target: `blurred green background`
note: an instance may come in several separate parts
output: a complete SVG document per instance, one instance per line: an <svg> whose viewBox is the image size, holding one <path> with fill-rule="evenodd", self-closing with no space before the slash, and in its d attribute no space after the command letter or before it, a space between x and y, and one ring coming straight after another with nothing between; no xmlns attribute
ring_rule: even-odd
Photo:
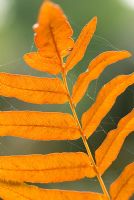
<svg viewBox="0 0 134 200"><path fill-rule="evenodd" d="M71 90L72 86L80 73L85 70L90 60L100 53L107 50L128 50L134 53L134 27L133 23L134 19L134 1L132 0L82 0L55 0L54 2L59 3L64 10L74 30L74 39L76 39L82 28L94 15L98 16L98 23L97 30L91 43L88 48L84 59L69 73L68 82ZM36 21L38 10L42 1L43 0L25 0L21 1L15 0L0 0L0 71L14 73L29 74L37 76L50 76L50 75L36 71L28 67L23 61L22 56L26 53L34 50L32 26ZM0 137L0 155L7 155L26 154L35 153L45 153L69 151L85 151L81 141L66 141L62 142L58 141L50 141L46 142L42 141L33 141L16 138L6 137ZM102 142L107 134L108 130L115 128L117 123L121 117L125 116L134 106L134 87L132 86L127 89L125 93L118 98L113 108L103 121L93 136L88 140L93 153L93 155L95 150ZM87 94L77 106L77 112L79 117L81 117L82 113L88 109L95 99L97 93L102 86L103 85L114 77L120 74L128 74L134 72L134 58L132 58L113 65L107 68L103 73L98 80L93 82L89 88ZM126 140L122 149L117 159L103 176L105 182L108 188L111 183L120 173L124 167L124 166L133 161L134 155L134 138L132 133ZM13 98L0 97L0 110L28 110L51 111L71 112L68 105L34 105L22 102ZM53 184L41 185L47 188L57 188L68 189L101 191L100 187L96 179L84 179L84 180L59 184Z"/></svg>

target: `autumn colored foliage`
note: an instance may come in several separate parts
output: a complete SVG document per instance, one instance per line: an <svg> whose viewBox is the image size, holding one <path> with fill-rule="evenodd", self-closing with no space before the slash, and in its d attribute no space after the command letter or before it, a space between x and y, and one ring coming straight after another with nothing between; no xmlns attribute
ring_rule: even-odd
<svg viewBox="0 0 134 200"><path fill-rule="evenodd" d="M87 139L93 134L103 119L111 109L115 102L118 96L124 92L128 86L134 84L134 73L127 75L120 75L111 80L101 88L95 102L92 105L82 116L81 123L78 119L75 108L85 94L89 85L93 80L97 79L106 67L116 62L130 57L132 55L127 51L109 51L102 53L92 60L89 64L86 71L79 76L73 87L72 94L70 94L66 78L68 73L83 57L96 29L97 21L97 17L94 17L82 30L77 40L74 42L72 38L73 31L66 17L60 7L50 1L45 1L42 5L39 14L37 22L34 26L34 41L37 48L37 52L32 52L24 54L24 59L27 64L34 69L49 73L57 76L54 78L44 78L22 75L4 73L0 73L0 95L8 97L13 97L23 101L35 104L61 104L68 103L73 114L57 112L16 111L4 111L0 112L0 136L12 136L35 140L75 140L81 138L88 153L80 152L73 152L53 153L45 155L38 154L34 155L0 156L0 197L6 200L63 200L111 200L127 200L134 194L134 163L128 165L117 179L112 184L109 190L106 189L102 176L112 163L116 159L127 136L134 131L134 109L120 120L116 129L110 131L100 146L95 153L95 160L93 157L90 150ZM52 183L78 180L86 177L89 178L97 177L102 189L101 193L55 190L43 189L27 183ZM58 74L61 74L62 78L59 78Z"/></svg>

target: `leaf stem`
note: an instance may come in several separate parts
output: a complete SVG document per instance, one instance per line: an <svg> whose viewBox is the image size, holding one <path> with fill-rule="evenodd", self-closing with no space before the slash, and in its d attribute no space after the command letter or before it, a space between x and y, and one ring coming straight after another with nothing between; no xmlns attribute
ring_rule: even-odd
<svg viewBox="0 0 134 200"><path fill-rule="evenodd" d="M90 160L92 166L95 172L99 182L101 186L102 190L104 194L107 198L107 200L110 200L111 199L105 185L103 180L96 165L95 161L93 157L90 149L85 135L83 131L77 115L75 108L75 106L72 101L71 96L69 91L67 82L66 77L66 75L63 71L62 73L63 83L64 83L68 96L70 107L71 109L75 120L81 134L81 137L85 147Z"/></svg>

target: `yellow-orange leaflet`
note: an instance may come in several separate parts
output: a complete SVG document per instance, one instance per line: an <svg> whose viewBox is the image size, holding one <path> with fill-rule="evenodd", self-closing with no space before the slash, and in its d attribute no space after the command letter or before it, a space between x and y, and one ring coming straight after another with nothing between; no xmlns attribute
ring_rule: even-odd
<svg viewBox="0 0 134 200"><path fill-rule="evenodd" d="M71 140L78 139L80 136L79 130L77 127L73 117L69 114L62 113L44 112L24 111L3 111L1 112L0 113L0 136L13 136L36 140Z"/></svg>
<svg viewBox="0 0 134 200"><path fill-rule="evenodd" d="M118 125L117 129L111 130L108 134L106 138L102 144L96 151L95 153L96 163L100 173L103 174L105 171L112 163L117 157L123 144L125 139L134 129L134 111L133 109L130 113L120 120L119 124Z"/></svg>
<svg viewBox="0 0 134 200"><path fill-rule="evenodd" d="M35 43L37 47L42 53L44 57L49 57L53 59L54 58L61 59L58 57L61 57L67 55L70 48L72 48L74 43L71 37L73 33L73 31L68 21L60 7L58 5L51 2L45 1L42 5L40 10L38 19L37 23L34 27L35 35Z"/></svg>
<svg viewBox="0 0 134 200"><path fill-rule="evenodd" d="M76 42L72 51L67 59L65 66L65 70L66 72L70 70L82 59L84 55L88 45L91 40L96 29L97 19L97 17L94 17L82 30L79 37L78 38Z"/></svg>
<svg viewBox="0 0 134 200"><path fill-rule="evenodd" d="M88 67L88 71L87 71L79 76L78 79L75 84L73 88L72 100L76 105L81 99L84 95L88 87L91 82L99 77L99 76L107 66L120 60L130 57L132 55L127 51L108 51L103 53L102 53L92 60Z"/></svg>
<svg viewBox="0 0 134 200"><path fill-rule="evenodd" d="M32 67L38 70L47 72L53 74L57 74L61 72L62 68L62 57L66 56L70 51L73 48L74 42L71 37L72 37L73 32L71 27L68 21L60 7L58 5L48 1L45 1L42 6L39 13L38 22L34 25L35 37L35 44L38 49L38 52L32 52L24 55L24 59L27 64Z"/></svg>
<svg viewBox="0 0 134 200"><path fill-rule="evenodd" d="M41 56L39 52L30 52L32 53L28 53L24 55L24 59L27 64L31 67L37 70L42 71L55 75L59 74L61 71L61 63L54 57L53 59L48 57L43 58L45 57Z"/></svg>
<svg viewBox="0 0 134 200"><path fill-rule="evenodd" d="M90 164L88 156L84 153L79 152L77 153L56 153L45 155L35 155L13 156L0 156L0 176L1 180L9 181L22 182L43 183L60 182L67 181L71 181L81 179L85 177L91 177L95 175L94 171Z"/></svg>
<svg viewBox="0 0 134 200"><path fill-rule="evenodd" d="M74 152L54 153L43 155L39 154L8 156L0 156L0 196L5 200L71 200L77 199L78 200L127 200L134 192L134 164L128 165L121 175L110 187L110 198L105 185L101 176L116 158L122 146L124 141L128 134L134 130L134 109L120 121L117 128L109 132L105 140L95 153L96 163L94 159L88 144L87 138L96 130L100 123L113 106L118 96L125 91L126 88L134 83L134 74L119 76L106 84L100 91L96 100L88 111L83 114L82 119L82 128L75 110L75 106L81 99L84 95L91 81L97 79L107 66L120 60L130 57L129 51L109 51L101 54L91 61L86 72L80 75L74 86L72 97L70 95L66 75L83 57L96 29L97 21L97 17L94 17L82 30L75 44L72 38L73 32L71 27L68 21L60 7L49 0L45 0L42 4L37 22L34 26L34 41L37 48L37 52L30 52L24 55L24 59L27 64L35 69L55 75L60 74L59 78L45 78L31 76L0 73L0 95L10 97L14 97L23 101L36 104L60 104L69 103L72 115L68 113L54 112L20 111L4 111L0 112L0 136L12 136L35 140L75 140L82 137L83 143L86 149L87 153L79 152ZM33 183L54 183L79 180L85 178L92 178L96 176L104 193L102 194L87 192L52 190L39 188L31 185L24 184L24 182ZM61 75L63 80L60 80Z"/></svg>
<svg viewBox="0 0 134 200"><path fill-rule="evenodd" d="M121 174L117 180L112 184L110 188L110 192L112 200L129 200L129 199L134 193L134 163L132 163L127 166L126 167Z"/></svg>
<svg viewBox="0 0 134 200"><path fill-rule="evenodd" d="M84 132L88 138L94 132L100 123L101 121L109 111L111 109L115 102L117 97L126 90L126 88L134 83L134 74L129 74L131 75L121 75L115 78L109 82L105 85L103 87L100 91L98 95L95 103L90 107L88 111L83 114L82 119L82 124Z"/></svg>
<svg viewBox="0 0 134 200"><path fill-rule="evenodd" d="M36 104L62 104L68 101L68 98L64 87L61 81L57 78L41 78L32 76L20 75L14 74L0 73L0 95L1 95L9 97L14 97L24 101Z"/></svg>
<svg viewBox="0 0 134 200"><path fill-rule="evenodd" d="M102 194L90 192L83 192L63 190L52 190L40 188L32 185L23 184L15 183L0 182L0 197L4 199L13 200L45 200L49 199L50 200L54 200L56 197L56 200L74 200L75 198L78 200L85 200L83 199L90 200L106 200L106 199Z"/></svg>

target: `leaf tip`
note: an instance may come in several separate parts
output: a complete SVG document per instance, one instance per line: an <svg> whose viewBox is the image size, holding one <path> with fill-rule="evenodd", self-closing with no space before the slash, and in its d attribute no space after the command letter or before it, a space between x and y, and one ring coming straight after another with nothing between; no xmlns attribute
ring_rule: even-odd
<svg viewBox="0 0 134 200"><path fill-rule="evenodd" d="M93 26L96 26L98 21L98 17L96 16L95 16L91 19L91 23L95 25Z"/></svg>
<svg viewBox="0 0 134 200"><path fill-rule="evenodd" d="M98 19L97 16L94 16L89 22L87 25L89 28L90 26L93 31L93 34L96 30L97 23Z"/></svg>
<svg viewBox="0 0 134 200"><path fill-rule="evenodd" d="M126 57L128 57L128 58L132 56L132 53L129 51L123 51L126 53Z"/></svg>
<svg viewBox="0 0 134 200"><path fill-rule="evenodd" d="M94 16L93 19L96 24L98 20L98 17L96 16Z"/></svg>
<svg viewBox="0 0 134 200"><path fill-rule="evenodd" d="M121 54L122 58L128 58L132 56L132 53L131 52L126 50L123 50L119 52Z"/></svg>

